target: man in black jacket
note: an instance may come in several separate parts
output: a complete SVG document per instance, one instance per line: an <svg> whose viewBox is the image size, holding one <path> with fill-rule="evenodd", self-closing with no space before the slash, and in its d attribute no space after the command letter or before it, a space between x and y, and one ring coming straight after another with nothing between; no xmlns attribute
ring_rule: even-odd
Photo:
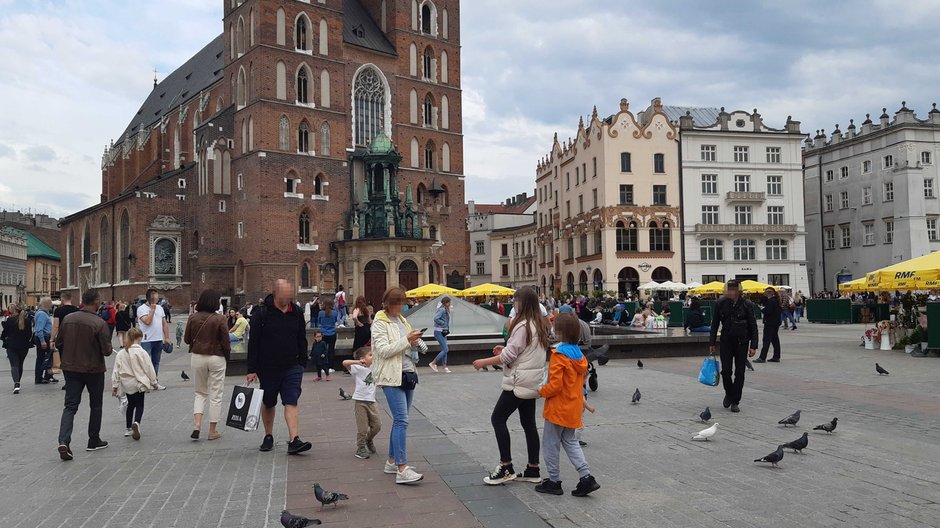
<svg viewBox="0 0 940 528"><path fill-rule="evenodd" d="M740 412L739 405L742 395L745 377L745 365L747 357L755 355L758 344L758 333L753 303L742 297L738 280L727 281L725 296L718 301L712 320L709 351L714 354L719 328L721 327L720 351L721 373L725 395L723 402L725 408L730 408L732 412Z"/></svg>
<svg viewBox="0 0 940 528"><path fill-rule="evenodd" d="M264 391L262 411L262 422L266 432L259 451L271 451L274 445L273 430L278 395L284 408L284 416L289 432L288 454L297 454L307 451L312 447L311 443L302 441L299 437L299 416L298 401L301 394L302 376L308 360L304 315L301 308L294 300L294 287L288 280L277 279L274 294L267 296L262 305L257 306L253 312L250 322L247 365L247 383L260 379L260 388Z"/></svg>
<svg viewBox="0 0 940 528"><path fill-rule="evenodd" d="M763 343L759 358L754 361L756 363L764 363L765 361L776 362L780 362L780 347L779 332L780 326L778 322L781 318L783 310L779 294L772 288L768 287L764 292L764 296L760 301L762 308L763 332ZM774 352L772 357L769 361L766 358L771 345L773 345Z"/></svg>

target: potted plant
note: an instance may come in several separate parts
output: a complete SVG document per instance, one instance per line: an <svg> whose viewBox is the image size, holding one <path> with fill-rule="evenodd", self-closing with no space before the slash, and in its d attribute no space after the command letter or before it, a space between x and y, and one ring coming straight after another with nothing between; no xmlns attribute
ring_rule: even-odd
<svg viewBox="0 0 940 528"><path fill-rule="evenodd" d="M906 353L910 354L914 347L911 343L910 345L909 337L905 336L897 339L893 348L896 350L899 350L903 349Z"/></svg>
<svg viewBox="0 0 940 528"><path fill-rule="evenodd" d="M880 339L880 331L876 328L869 328L865 333L863 337L864 346L866 350L873 350L875 345Z"/></svg>
<svg viewBox="0 0 940 528"><path fill-rule="evenodd" d="M927 338L927 333L923 326L918 325L913 331L909 337L909 341L914 344L920 344L920 352L925 353L928 347Z"/></svg>

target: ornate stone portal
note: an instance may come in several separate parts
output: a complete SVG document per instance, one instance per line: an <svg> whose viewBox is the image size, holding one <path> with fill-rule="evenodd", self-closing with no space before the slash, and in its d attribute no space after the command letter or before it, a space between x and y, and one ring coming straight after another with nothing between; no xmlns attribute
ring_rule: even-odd
<svg viewBox="0 0 940 528"><path fill-rule="evenodd" d="M148 228L150 255L149 270L150 282L177 283L182 280L181 261L180 251L181 243L182 227L173 216L158 215Z"/></svg>
<svg viewBox="0 0 940 528"><path fill-rule="evenodd" d="M350 297L362 295L379 310L384 291L390 286L400 285L408 289L427 283L429 279L428 273L438 249L437 241L430 237L426 214L417 210L413 201L413 192L410 186L402 194L398 180L401 154L384 132L379 132L367 149L358 149L350 154L351 188L351 207L347 214L346 225L338 228L336 245L339 258L339 282L349 293Z"/></svg>

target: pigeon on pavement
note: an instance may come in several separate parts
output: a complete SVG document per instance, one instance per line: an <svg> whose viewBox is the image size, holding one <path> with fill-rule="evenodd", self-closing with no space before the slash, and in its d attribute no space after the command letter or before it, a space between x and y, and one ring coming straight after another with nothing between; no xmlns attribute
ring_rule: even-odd
<svg viewBox="0 0 940 528"><path fill-rule="evenodd" d="M699 416L703 423L707 423L711 418L712 417L711 412L709 407L706 407L706 408Z"/></svg>
<svg viewBox="0 0 940 528"><path fill-rule="evenodd" d="M321 521L317 519L308 519L304 517L292 514L285 510L282 511L280 520L283 527L286 528L304 528L308 526L321 525Z"/></svg>
<svg viewBox="0 0 940 528"><path fill-rule="evenodd" d="M791 449L802 454L802 450L808 446L808 433L804 432L802 436L795 440L785 444L783 444L783 447Z"/></svg>
<svg viewBox="0 0 940 528"><path fill-rule="evenodd" d="M644 366L642 361L638 359L637 362L637 366L639 369L643 369Z"/></svg>
<svg viewBox="0 0 940 528"><path fill-rule="evenodd" d="M694 440L701 440L708 441L711 437L715 435L719 424L716 422L709 427L699 432L691 438Z"/></svg>
<svg viewBox="0 0 940 528"><path fill-rule="evenodd" d="M836 428L838 419L835 416L830 423L819 425L813 428L813 430L821 430L831 434Z"/></svg>
<svg viewBox="0 0 940 528"><path fill-rule="evenodd" d="M783 445L779 445L776 451L765 456L763 458L755 459L754 462L770 462L774 468L780 467L776 464L781 461L784 456Z"/></svg>
<svg viewBox="0 0 940 528"><path fill-rule="evenodd" d="M181 378L184 380L188 380L191 378L184 372L186 371L181 371Z"/></svg>
<svg viewBox="0 0 940 528"><path fill-rule="evenodd" d="M635 404L639 402L641 398L641 394L639 389L637 388L634 393L632 397L632 403Z"/></svg>
<svg viewBox="0 0 940 528"><path fill-rule="evenodd" d="M791 425L796 425L800 419L801 410L797 410L796 412L785 418L779 421L778 424L782 424L786 426Z"/></svg>
<svg viewBox="0 0 940 528"><path fill-rule="evenodd" d="M880 375L889 375L889 372L882 367L877 363L875 364L876 370L876 372Z"/></svg>
<svg viewBox="0 0 940 528"><path fill-rule="evenodd" d="M339 394L342 400L348 400L352 398L352 396L346 393L342 387L340 387L339 390Z"/></svg>
<svg viewBox="0 0 940 528"><path fill-rule="evenodd" d="M344 494L336 492L325 491L317 482L313 486L316 499L322 505L333 504L335 508L337 502L341 500L349 500L348 496Z"/></svg>

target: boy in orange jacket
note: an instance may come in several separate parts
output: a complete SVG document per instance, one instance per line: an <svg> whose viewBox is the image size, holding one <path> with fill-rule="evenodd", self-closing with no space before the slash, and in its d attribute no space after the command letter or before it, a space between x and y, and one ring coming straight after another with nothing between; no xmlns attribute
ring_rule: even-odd
<svg viewBox="0 0 940 528"><path fill-rule="evenodd" d="M548 382L540 388L540 394L545 400L543 414L544 420L543 451L549 477L535 487L536 492L562 495L559 464L560 450L563 446L569 459L578 471L580 479L572 495L583 497L600 488L590 471L576 436L576 430L582 426L582 415L585 402L583 392L588 363L577 344L581 329L580 323L573 313L560 313L554 322L556 338L562 342L551 353Z"/></svg>

